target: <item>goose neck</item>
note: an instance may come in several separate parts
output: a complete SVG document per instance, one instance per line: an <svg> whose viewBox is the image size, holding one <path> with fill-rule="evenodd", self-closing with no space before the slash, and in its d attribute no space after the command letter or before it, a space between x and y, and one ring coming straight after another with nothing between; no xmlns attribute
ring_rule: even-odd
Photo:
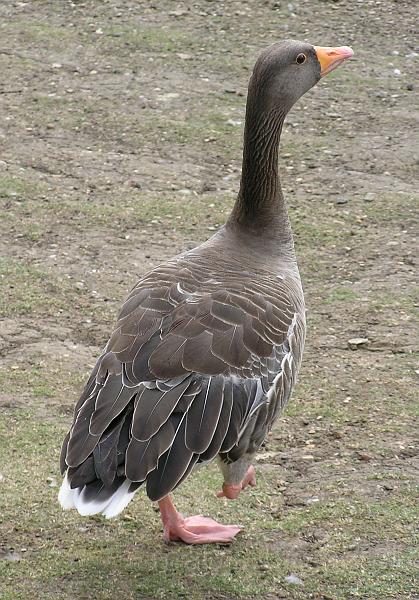
<svg viewBox="0 0 419 600"><path fill-rule="evenodd" d="M240 189L230 220L241 226L256 231L263 229L268 233L278 237L290 239L291 233L288 216L281 187L278 171L278 156L280 137L286 113L277 108L270 110L259 110L253 101L249 98L246 113L242 170Z"/></svg>

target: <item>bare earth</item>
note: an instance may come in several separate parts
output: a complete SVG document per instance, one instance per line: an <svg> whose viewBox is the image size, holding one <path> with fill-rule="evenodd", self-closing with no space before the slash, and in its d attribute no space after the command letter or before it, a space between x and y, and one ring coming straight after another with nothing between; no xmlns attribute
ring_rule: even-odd
<svg viewBox="0 0 419 600"><path fill-rule="evenodd" d="M418 372L414 352L417 346L414 231L417 227L418 112L414 76L414 3L407 0L343 0L147 2L115 0L3 2L0 6L0 283L0 382L0 597L5 600L52 599L273 599L362 600L418 599L415 490L418 480L414 394ZM324 80L298 103L287 120L281 148L281 172L290 210L308 307L309 335L300 381L291 403L263 449L257 464L258 488L244 493L235 504L215 497L221 481L215 466L200 470L175 495L184 514L203 512L223 521L243 523L245 531L231 547L191 547L163 544L159 517L141 492L119 520L87 519L61 511L57 504L59 450L79 391L110 331L119 306L140 275L162 260L207 238L226 218L238 187L247 79L259 50L282 38L306 39L318 45L351 45L356 57Z"/></svg>

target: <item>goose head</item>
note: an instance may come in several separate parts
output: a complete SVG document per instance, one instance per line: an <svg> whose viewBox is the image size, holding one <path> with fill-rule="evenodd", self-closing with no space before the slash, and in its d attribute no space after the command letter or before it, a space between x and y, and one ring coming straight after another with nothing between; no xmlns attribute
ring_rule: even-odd
<svg viewBox="0 0 419 600"><path fill-rule="evenodd" d="M345 60L353 55L352 49L346 46L338 47L326 47L314 46L308 43L294 40L286 40L273 44L261 53L255 65L249 86L249 93L258 99L258 104L263 106L269 112L275 109L286 114L299 98L311 88L325 75L336 68Z"/></svg>

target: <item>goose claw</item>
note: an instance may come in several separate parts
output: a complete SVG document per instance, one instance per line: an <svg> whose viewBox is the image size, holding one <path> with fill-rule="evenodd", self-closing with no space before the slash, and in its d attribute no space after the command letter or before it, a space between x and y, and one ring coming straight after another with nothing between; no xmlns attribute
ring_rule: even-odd
<svg viewBox="0 0 419 600"><path fill-rule="evenodd" d="M242 481L238 484L229 484L224 482L223 485L222 490L217 493L218 498L225 497L229 499L235 499L239 496L240 492L248 486L255 487L256 485L256 475L254 467L250 466L248 469L246 474Z"/></svg>

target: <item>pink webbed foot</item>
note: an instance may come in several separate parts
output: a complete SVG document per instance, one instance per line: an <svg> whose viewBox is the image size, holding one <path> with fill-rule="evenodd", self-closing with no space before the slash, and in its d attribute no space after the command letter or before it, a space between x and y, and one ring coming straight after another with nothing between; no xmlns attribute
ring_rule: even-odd
<svg viewBox="0 0 419 600"><path fill-rule="evenodd" d="M184 518L179 513L179 519L176 523L165 524L164 529L164 537L165 541L182 541L188 544L223 543L229 543L233 541L236 535L240 532L241 528L235 525L223 525L210 518L200 515Z"/></svg>
<svg viewBox="0 0 419 600"><path fill-rule="evenodd" d="M236 499L242 490L244 490L248 485L252 487L256 486L256 475L254 467L250 466L248 469L246 474L242 481L238 484L231 484L223 483L222 491L217 493L217 497L225 497L229 499Z"/></svg>
<svg viewBox="0 0 419 600"><path fill-rule="evenodd" d="M164 528L164 537L165 541L182 541L188 544L194 544L217 543L224 544L231 543L237 534L241 531L241 527L234 525L223 525L210 518L200 515L184 518L176 509L170 497L170 495L160 501L159 505Z"/></svg>

